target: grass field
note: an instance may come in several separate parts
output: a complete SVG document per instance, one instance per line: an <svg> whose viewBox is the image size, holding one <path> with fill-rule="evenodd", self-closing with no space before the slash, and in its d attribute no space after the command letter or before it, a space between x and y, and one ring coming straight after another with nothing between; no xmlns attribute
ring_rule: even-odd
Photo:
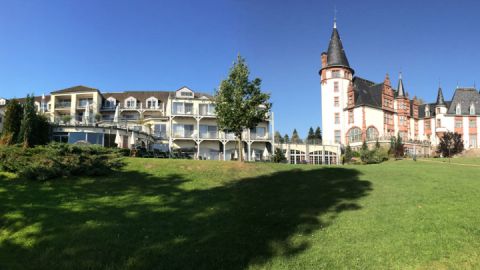
<svg viewBox="0 0 480 270"><path fill-rule="evenodd" d="M393 161L378 165L331 167L297 166L272 164L245 164L199 161L129 159L126 167L115 175L98 179L65 179L42 183L21 180L10 174L0 173L0 269L476 269L480 268L480 167L425 161ZM473 164L478 160L467 160Z"/></svg>

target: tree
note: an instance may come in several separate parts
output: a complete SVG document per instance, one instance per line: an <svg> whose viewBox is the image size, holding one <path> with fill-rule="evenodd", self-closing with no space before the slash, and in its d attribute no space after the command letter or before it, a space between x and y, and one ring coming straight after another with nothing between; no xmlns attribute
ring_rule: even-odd
<svg viewBox="0 0 480 270"><path fill-rule="evenodd" d="M294 129L292 134L291 141L292 143L297 144L301 143L301 140L296 129Z"/></svg>
<svg viewBox="0 0 480 270"><path fill-rule="evenodd" d="M68 124L72 119L71 115L63 115L61 119L64 124Z"/></svg>
<svg viewBox="0 0 480 270"><path fill-rule="evenodd" d="M404 145L402 140L402 136L401 138L400 133L398 133L397 139L395 145L395 157L398 158L403 157L404 155Z"/></svg>
<svg viewBox="0 0 480 270"><path fill-rule="evenodd" d="M283 143L284 141L281 135L278 131L275 131L274 138L274 142L277 143Z"/></svg>
<svg viewBox="0 0 480 270"><path fill-rule="evenodd" d="M48 144L50 140L51 126L46 116L42 115L35 115L34 127L33 130L35 131L35 135L33 139L33 145L44 145Z"/></svg>
<svg viewBox="0 0 480 270"><path fill-rule="evenodd" d="M378 139L377 137L375 145L375 149L378 149L376 150L380 149L380 144Z"/></svg>
<svg viewBox="0 0 480 270"><path fill-rule="evenodd" d="M440 142L437 148L437 153L441 154L444 157L451 157L462 152L464 149L464 144L462 139L461 134L449 132L447 132L440 138Z"/></svg>
<svg viewBox="0 0 480 270"><path fill-rule="evenodd" d="M25 102L23 105L23 117L21 123L18 142L23 144L24 148L30 147L34 145L34 141L35 131L34 127L36 118L37 117L35 109L34 99L34 95L27 95Z"/></svg>
<svg viewBox="0 0 480 270"><path fill-rule="evenodd" d="M369 150L366 142L364 139L360 152L360 157L362 161L363 162L367 162L369 158Z"/></svg>
<svg viewBox="0 0 480 270"><path fill-rule="evenodd" d="M286 143L290 143L290 139L287 133L286 135L285 133L284 138L284 142Z"/></svg>
<svg viewBox="0 0 480 270"><path fill-rule="evenodd" d="M353 153L351 148L349 144L347 144L345 151L345 156L344 154L345 160L346 163L352 162L351 161L353 157Z"/></svg>
<svg viewBox="0 0 480 270"><path fill-rule="evenodd" d="M272 161L276 163L280 163L286 161L286 158L282 150L278 148L275 148L275 151Z"/></svg>
<svg viewBox="0 0 480 270"><path fill-rule="evenodd" d="M6 144L13 144L18 141L19 137L21 122L23 115L23 111L22 106L14 99L7 103L6 110L4 121L2 135L2 142Z"/></svg>
<svg viewBox="0 0 480 270"><path fill-rule="evenodd" d="M317 126L316 130L315 131L315 137L316 143L321 143L322 141L322 133L320 127Z"/></svg>
<svg viewBox="0 0 480 270"><path fill-rule="evenodd" d="M216 111L217 117L217 123L220 129L234 133L236 137L240 156L239 160L242 160L242 155L243 151L241 151L242 133L245 129L250 129L256 127L258 123L265 121L270 110L271 106L269 94L261 92L261 81L258 77L251 81L249 79L249 70L244 59L239 55L236 61L230 71L227 79L223 80L220 85L220 89L215 92Z"/></svg>
<svg viewBox="0 0 480 270"><path fill-rule="evenodd" d="M313 142L315 138L315 134L313 128L311 127L310 126L307 137L307 141L308 143L312 143Z"/></svg>

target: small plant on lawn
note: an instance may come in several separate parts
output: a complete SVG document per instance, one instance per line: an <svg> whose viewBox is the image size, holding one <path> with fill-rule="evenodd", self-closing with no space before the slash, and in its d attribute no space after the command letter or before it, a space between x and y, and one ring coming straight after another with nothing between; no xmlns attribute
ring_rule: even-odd
<svg viewBox="0 0 480 270"><path fill-rule="evenodd" d="M273 159L273 162L277 163L281 163L286 161L287 160L282 150L278 148L275 148L275 152L272 161Z"/></svg>

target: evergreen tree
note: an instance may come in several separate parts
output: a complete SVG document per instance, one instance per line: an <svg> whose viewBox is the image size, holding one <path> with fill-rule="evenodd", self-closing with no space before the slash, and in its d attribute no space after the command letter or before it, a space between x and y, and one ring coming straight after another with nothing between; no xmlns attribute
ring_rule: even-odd
<svg viewBox="0 0 480 270"><path fill-rule="evenodd" d="M315 136L315 135L314 131L312 127L310 127L308 133L307 138L307 142L310 143L314 142Z"/></svg>
<svg viewBox="0 0 480 270"><path fill-rule="evenodd" d="M51 126L46 116L42 115L35 115L35 119L33 127L34 132L35 130L35 135L33 139L33 145L44 145L48 144L50 140L51 130Z"/></svg>
<svg viewBox="0 0 480 270"><path fill-rule="evenodd" d="M18 142L24 144L22 145L26 148L34 145L34 128L36 117L36 115L33 95L27 95L26 101L23 106L23 117L21 123Z"/></svg>
<svg viewBox="0 0 480 270"><path fill-rule="evenodd" d="M274 138L274 142L277 143L284 143L284 140L281 135L278 131L275 131Z"/></svg>
<svg viewBox="0 0 480 270"><path fill-rule="evenodd" d="M21 106L16 99L9 101L6 107L6 113L5 113L3 129L2 134L2 141L6 144L11 144L15 143L19 140L19 136L22 118L23 118L23 110Z"/></svg>
<svg viewBox="0 0 480 270"><path fill-rule="evenodd" d="M282 150L278 148L275 148L275 150L273 158L273 162L278 163L280 163L286 161L286 158Z"/></svg>
<svg viewBox="0 0 480 270"><path fill-rule="evenodd" d="M360 152L360 157L362 161L363 162L367 162L369 158L369 150L366 142L364 139Z"/></svg>
<svg viewBox="0 0 480 270"><path fill-rule="evenodd" d="M316 128L314 138L315 136L316 143L322 143L322 133L320 127L316 126L318 127Z"/></svg>
<svg viewBox="0 0 480 270"><path fill-rule="evenodd" d="M404 145L402 139L399 132L397 139L395 143L395 156L396 158L400 158L404 156Z"/></svg>
<svg viewBox="0 0 480 270"><path fill-rule="evenodd" d="M285 133L284 138L284 142L286 143L290 143L290 139L287 133L286 135Z"/></svg>
<svg viewBox="0 0 480 270"><path fill-rule="evenodd" d="M292 143L297 144L301 143L301 140L296 129L294 129L292 134L291 141Z"/></svg>
<svg viewBox="0 0 480 270"><path fill-rule="evenodd" d="M250 129L256 127L258 123L265 120L272 104L269 101L270 95L261 92L261 81L258 77L252 81L249 80L249 70L244 59L239 55L236 61L230 71L227 79L223 80L220 85L220 89L215 94L217 121L218 125L221 130L233 132L236 136L238 148L240 155L239 160L242 160L242 155L243 151L241 150L242 132L246 129Z"/></svg>
<svg viewBox="0 0 480 270"><path fill-rule="evenodd" d="M346 146L345 153L345 162L347 163L351 162L351 161L353 157L353 152L349 144Z"/></svg>

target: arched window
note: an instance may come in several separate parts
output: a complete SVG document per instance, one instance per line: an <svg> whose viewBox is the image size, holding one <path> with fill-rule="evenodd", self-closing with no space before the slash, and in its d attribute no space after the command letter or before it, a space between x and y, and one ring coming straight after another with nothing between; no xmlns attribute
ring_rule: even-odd
<svg viewBox="0 0 480 270"><path fill-rule="evenodd" d="M473 103L470 105L470 115L475 115L475 107Z"/></svg>
<svg viewBox="0 0 480 270"><path fill-rule="evenodd" d="M347 132L348 142L350 143L361 142L362 140L362 133L360 128L356 127L351 129L350 129L348 133Z"/></svg>
<svg viewBox="0 0 480 270"><path fill-rule="evenodd" d="M366 131L366 136L368 141L370 141L377 140L378 138L378 130L374 127L369 127Z"/></svg>
<svg viewBox="0 0 480 270"><path fill-rule="evenodd" d="M456 114L459 115L461 114L461 108L460 103L457 103L456 108Z"/></svg>

